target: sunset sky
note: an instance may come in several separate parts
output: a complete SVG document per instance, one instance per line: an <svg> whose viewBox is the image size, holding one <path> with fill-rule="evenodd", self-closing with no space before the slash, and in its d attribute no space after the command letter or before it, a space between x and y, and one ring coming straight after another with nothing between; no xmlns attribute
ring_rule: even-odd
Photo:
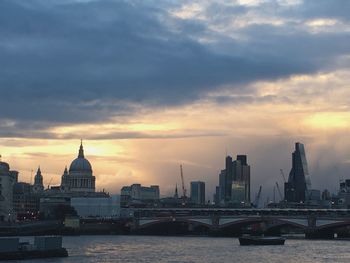
<svg viewBox="0 0 350 263"><path fill-rule="evenodd" d="M272 188L276 181L282 186L281 167L287 175L291 167L291 155L296 141L304 142L313 187L322 190L327 188L332 192L337 191L340 179L350 179L350 0L195 0L191 1L169 0L0 0L0 152L3 160L20 173L19 180L28 182L39 165L43 173L45 186L59 184L64 168L77 156L81 137L84 141L85 156L92 164L98 190L105 189L112 193L119 193L121 186L135 183L160 185L162 197L172 194L176 184L180 184L179 164L183 164L187 189L191 180L206 181L207 198L211 199L218 181L218 175L224 164L225 155L247 154L251 167L252 199L260 184L266 196L272 196Z"/></svg>

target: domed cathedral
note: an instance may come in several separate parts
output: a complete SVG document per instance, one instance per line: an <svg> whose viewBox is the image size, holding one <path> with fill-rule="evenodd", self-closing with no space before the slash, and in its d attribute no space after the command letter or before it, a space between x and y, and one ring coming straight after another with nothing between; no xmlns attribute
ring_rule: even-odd
<svg viewBox="0 0 350 263"><path fill-rule="evenodd" d="M66 192L95 192L95 176L93 176L92 166L89 161L85 158L84 153L83 145L82 140L79 151L78 156L75 160L73 160L70 166L68 171L66 167L62 176L61 185L61 189Z"/></svg>

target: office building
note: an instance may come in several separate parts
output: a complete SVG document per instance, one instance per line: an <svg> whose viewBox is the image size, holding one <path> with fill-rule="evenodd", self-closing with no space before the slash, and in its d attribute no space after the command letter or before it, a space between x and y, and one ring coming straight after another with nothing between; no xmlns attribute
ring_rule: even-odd
<svg viewBox="0 0 350 263"><path fill-rule="evenodd" d="M308 199L308 195L307 191L311 189L311 182L309 174L307 161L305 151L304 144L297 142L295 145L295 150L292 155L292 168L289 175L288 182L285 183L285 200L288 202L292 202L303 203ZM313 195L316 193L310 193Z"/></svg>
<svg viewBox="0 0 350 263"><path fill-rule="evenodd" d="M231 156L227 156L225 159L225 169L220 172L219 177L219 185L218 194L216 194L216 204L223 205L227 205L233 202L234 199L236 199L236 196L233 198L232 195L233 184L237 185L244 186L244 197L242 201L246 204L250 204L251 200L250 195L250 167L247 162L247 155L237 155L237 159L233 161Z"/></svg>
<svg viewBox="0 0 350 263"><path fill-rule="evenodd" d="M231 203L235 205L236 206L246 206L246 187L244 182L242 181L237 181L232 183L231 196Z"/></svg>
<svg viewBox="0 0 350 263"><path fill-rule="evenodd" d="M190 195L191 203L198 205L203 205L206 203L205 200L205 183L200 181L190 182L191 187L191 191Z"/></svg>
<svg viewBox="0 0 350 263"><path fill-rule="evenodd" d="M121 192L120 201L121 207L132 206L145 206L154 205L160 198L159 186L157 185L153 185L149 187L145 187L140 184L134 184L130 186L126 186L122 187Z"/></svg>
<svg viewBox="0 0 350 263"><path fill-rule="evenodd" d="M223 171L222 169L219 175L219 194L218 198L219 200L218 204L223 203L224 203L225 199L225 191L226 187L225 189L226 181L226 170L224 169Z"/></svg>
<svg viewBox="0 0 350 263"><path fill-rule="evenodd" d="M41 194L37 192L34 187L28 183L23 182L15 183L13 190L13 201L14 211L16 212L18 221L19 220L36 219L39 214L40 204L40 200Z"/></svg>
<svg viewBox="0 0 350 263"><path fill-rule="evenodd" d="M99 218L101 217L106 218L119 217L119 208L120 204L119 195L116 199L116 196L111 197L111 196L105 197L74 197L70 198L70 206L75 209L78 217L85 218Z"/></svg>
<svg viewBox="0 0 350 263"><path fill-rule="evenodd" d="M3 221L11 221L15 220L16 216L15 212L13 208L13 189L14 185L17 181L18 177L18 172L16 171L11 171L8 163L0 161L0 222Z"/></svg>

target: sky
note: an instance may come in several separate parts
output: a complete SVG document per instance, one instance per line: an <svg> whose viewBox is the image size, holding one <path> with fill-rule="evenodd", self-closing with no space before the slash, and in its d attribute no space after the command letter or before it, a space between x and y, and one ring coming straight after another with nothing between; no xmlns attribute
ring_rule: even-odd
<svg viewBox="0 0 350 263"><path fill-rule="evenodd" d="M181 185L179 164L183 164L186 187L193 180L206 181L207 198L211 200L226 155L247 154L251 166L252 198L262 184L264 196L272 196L272 188L276 181L283 184L280 168L288 175L295 142L303 142L305 146L313 188L337 192L340 179L350 179L350 141L348 137L350 129L350 1L346 0L161 0L0 0L0 155L12 168L20 172L19 181L31 182L37 167L41 167L45 186L58 185L65 166L77 157L80 139L83 139L86 158L92 163L97 189L119 194L121 186L139 182L144 185L159 184L162 196L172 195L176 184Z"/></svg>

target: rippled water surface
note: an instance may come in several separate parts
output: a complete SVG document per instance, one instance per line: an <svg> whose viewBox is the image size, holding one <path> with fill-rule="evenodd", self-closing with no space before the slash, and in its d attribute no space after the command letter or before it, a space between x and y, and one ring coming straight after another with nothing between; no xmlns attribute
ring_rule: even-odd
<svg viewBox="0 0 350 263"><path fill-rule="evenodd" d="M77 237L64 237L64 245L68 250L70 255L68 258L44 260L26 261L24 262L78 262L82 263L97 262L205 262L258 262L281 262L285 263L292 262L350 262L350 241L321 241L299 240L287 240L284 246L262 246L245 247L239 246L238 239L234 238L187 237L168 237L146 236L79 236Z"/></svg>

